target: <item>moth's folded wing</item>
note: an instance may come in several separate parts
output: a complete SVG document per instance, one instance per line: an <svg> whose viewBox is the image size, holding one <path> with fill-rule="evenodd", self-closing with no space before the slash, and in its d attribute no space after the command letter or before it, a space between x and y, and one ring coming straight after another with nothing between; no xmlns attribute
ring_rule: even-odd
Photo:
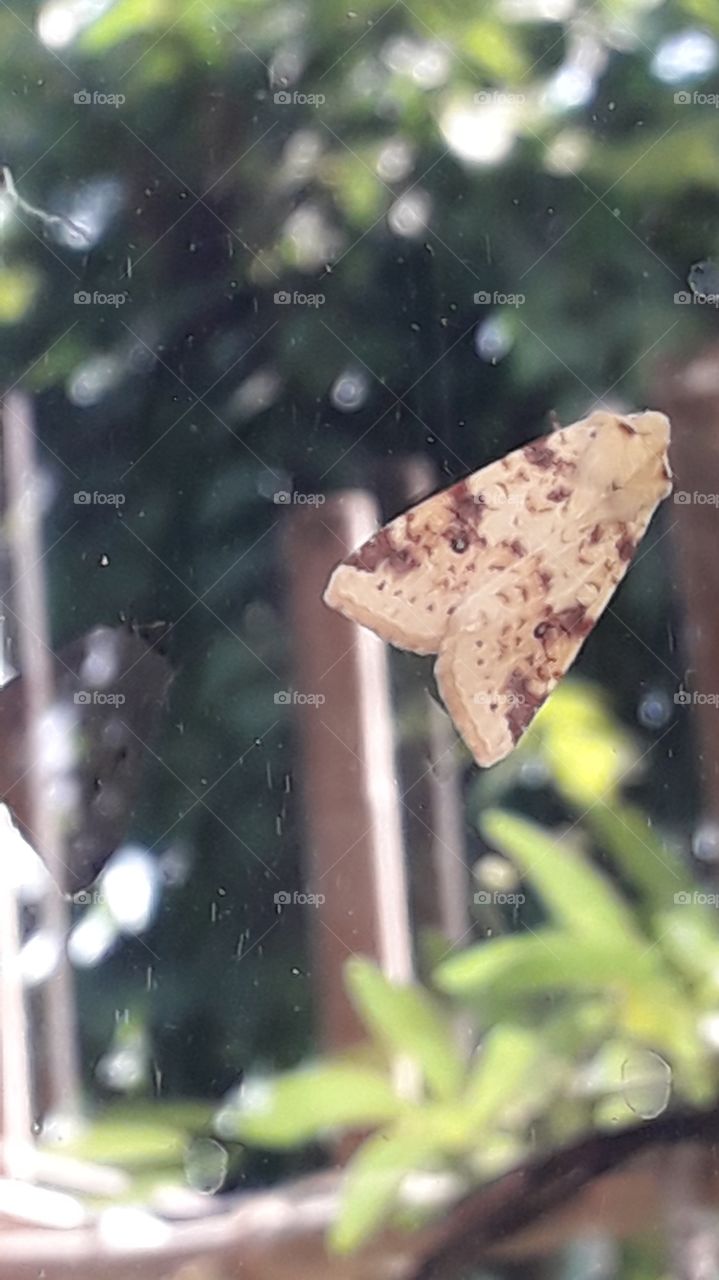
<svg viewBox="0 0 719 1280"><path fill-rule="evenodd" d="M573 661L594 622L595 615L577 603L555 612L541 603L540 590L533 573L530 585L525 570L519 567L506 575L500 596L487 594L467 600L456 612L441 647L434 671L441 697L457 729L479 764L488 768L509 754L530 724L536 712ZM531 585L526 601L521 593Z"/></svg>
<svg viewBox="0 0 719 1280"><path fill-rule="evenodd" d="M591 419L531 443L482 469L453 486L429 498L387 524L334 570L324 596L327 604L349 618L370 628L388 642L418 653L437 653L454 611L479 583L505 570L531 546L537 547L546 539L558 505L566 499L579 456L585 446Z"/></svg>
<svg viewBox="0 0 719 1280"><path fill-rule="evenodd" d="M648 487L633 518L595 522L597 511L581 525L571 524L572 541L563 540L568 528L559 524L547 546L516 561L505 574L467 598L454 613L439 652L435 672L440 693L455 724L479 764L488 767L506 756L524 733L542 703L574 661L587 635L606 607L623 576L663 491Z"/></svg>

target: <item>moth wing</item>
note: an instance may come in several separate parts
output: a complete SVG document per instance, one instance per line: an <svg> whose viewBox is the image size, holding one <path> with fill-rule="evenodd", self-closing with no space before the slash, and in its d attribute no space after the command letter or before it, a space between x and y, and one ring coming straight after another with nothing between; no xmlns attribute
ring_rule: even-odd
<svg viewBox="0 0 719 1280"><path fill-rule="evenodd" d="M633 468L631 484L592 508L572 494L546 545L515 562L500 579L477 589L454 612L439 651L435 672L441 696L456 726L479 764L488 767L505 757L518 742L547 696L572 664L591 629L608 604L625 573L655 509L670 488L665 454L648 451L644 467Z"/></svg>
<svg viewBox="0 0 719 1280"><path fill-rule="evenodd" d="M577 524L585 518L631 522L647 500L652 508L671 488L667 456L669 422L662 414L651 412L622 416L598 410L587 418L527 444L423 502L390 522L334 570L324 596L327 604L355 622L368 626L386 641L421 654L438 652L456 610L484 583L491 594L492 582L528 553L578 538Z"/></svg>
<svg viewBox="0 0 719 1280"><path fill-rule="evenodd" d="M614 415L594 414L589 418L534 441L479 470L392 520L334 570L323 598L327 604L355 622L365 625L395 646L422 654L437 653L453 614L478 582L502 573L525 552L528 538L536 547L549 537L557 506L568 498L581 455L601 421Z"/></svg>

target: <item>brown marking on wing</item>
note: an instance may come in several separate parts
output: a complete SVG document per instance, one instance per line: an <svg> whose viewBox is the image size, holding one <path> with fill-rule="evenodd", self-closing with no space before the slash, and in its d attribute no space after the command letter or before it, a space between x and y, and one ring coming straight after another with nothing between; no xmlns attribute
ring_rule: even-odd
<svg viewBox="0 0 719 1280"><path fill-rule="evenodd" d="M397 547L393 542L386 528L379 531L354 553L348 557L345 563L364 572L375 572L380 565L386 562L391 570L399 574L407 572L419 566L419 562L409 547Z"/></svg>
<svg viewBox="0 0 719 1280"><path fill-rule="evenodd" d="M462 480L448 491L451 516L451 522L441 535L448 541L451 549L461 555L472 545L486 546L486 539L478 533L478 526L487 512L481 500L481 495L474 495L466 480Z"/></svg>
<svg viewBox="0 0 719 1280"><path fill-rule="evenodd" d="M469 486L468 481L465 479L460 481L449 489L447 496L456 519L473 523L478 523L483 518L485 511L481 494L475 495Z"/></svg>
<svg viewBox="0 0 719 1280"><path fill-rule="evenodd" d="M557 457L554 451L546 444L542 440L538 440L529 444L524 447L523 452L527 460L535 466L541 469L549 469L557 464Z"/></svg>
<svg viewBox="0 0 719 1280"><path fill-rule="evenodd" d="M548 632L559 630L568 635L577 629L580 634L588 634L592 627L592 621L586 618L586 607L578 602L574 605L567 607L555 613L550 615L535 628L533 633L535 637L544 641Z"/></svg>
<svg viewBox="0 0 719 1280"><path fill-rule="evenodd" d="M506 544L515 556L521 557L527 554L527 552L525 547L519 538L514 538L511 543Z"/></svg>
<svg viewBox="0 0 719 1280"><path fill-rule="evenodd" d="M506 723L515 744L525 731L544 699L539 697L530 690L526 676L516 668L512 673L503 690L504 695L512 699L511 704L506 714Z"/></svg>
<svg viewBox="0 0 719 1280"><path fill-rule="evenodd" d="M602 533L602 526L598 524L594 526L591 532L589 539L590 544L594 545L601 539Z"/></svg>
<svg viewBox="0 0 719 1280"><path fill-rule="evenodd" d="M416 532L413 527L417 513L411 510L406 517L406 536L409 541L416 545L422 543L422 531Z"/></svg>
<svg viewBox="0 0 719 1280"><path fill-rule="evenodd" d="M549 501L556 502L563 502L571 496L571 490L563 486L559 486L549 492L547 496Z"/></svg>
<svg viewBox="0 0 719 1280"><path fill-rule="evenodd" d="M635 541L628 535L627 526L624 524L620 526L620 536L616 545L617 553L621 561L627 561L631 559L634 553L636 545Z"/></svg>

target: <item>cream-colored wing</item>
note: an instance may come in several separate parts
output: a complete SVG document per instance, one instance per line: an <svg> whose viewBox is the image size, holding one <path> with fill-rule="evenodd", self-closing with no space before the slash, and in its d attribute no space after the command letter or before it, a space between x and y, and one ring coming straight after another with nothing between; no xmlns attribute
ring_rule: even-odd
<svg viewBox="0 0 719 1280"><path fill-rule="evenodd" d="M659 414L646 414L622 420L636 432L625 444L613 428L604 433L604 443L614 442L620 452L611 459L591 445L580 464L576 487L558 507L546 545L533 548L497 579L479 584L452 615L435 668L439 691L454 722L479 764L489 766L507 755L525 731L540 706L568 668L623 577L655 509L671 488L666 452L668 422ZM618 480L614 464L618 457L624 464L624 483Z"/></svg>
<svg viewBox="0 0 719 1280"><path fill-rule="evenodd" d="M640 498L649 459L653 459L666 485L668 424L663 415L651 413L622 417L598 411L590 417L533 442L478 471L394 519L334 570L325 593L325 602L349 618L367 626L398 647L425 654L438 652L454 614L481 586L492 592L492 582L548 543L558 546L569 533L575 511L598 510L609 496L623 494L627 523Z"/></svg>

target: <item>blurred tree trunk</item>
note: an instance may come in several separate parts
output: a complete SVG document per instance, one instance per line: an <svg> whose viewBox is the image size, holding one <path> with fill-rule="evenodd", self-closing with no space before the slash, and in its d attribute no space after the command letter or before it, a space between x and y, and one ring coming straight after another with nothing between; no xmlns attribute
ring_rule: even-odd
<svg viewBox="0 0 719 1280"><path fill-rule="evenodd" d="M413 971L399 790L397 784L386 646L369 631L349 622L323 604L322 596L333 567L375 530L378 515L370 495L352 492L334 496L323 507L299 506L288 513L286 549L294 663L298 700L295 709L299 736L305 814L307 874L310 892L324 895L324 901L310 915L316 1008L323 1051L335 1053L366 1037L343 987L342 970L351 954L372 955L392 980L409 982ZM305 696L324 699L320 704L300 700Z"/></svg>
<svg viewBox="0 0 719 1280"><path fill-rule="evenodd" d="M677 579L682 600L684 627L683 645L687 656L686 689L716 699L719 694L719 469L719 346L713 345L690 362L663 373L658 384L658 406L670 415L673 427L671 457L675 480L672 526L678 566ZM719 717L714 701L702 701L691 708L699 740L698 767L704 807L713 822L719 821Z"/></svg>

